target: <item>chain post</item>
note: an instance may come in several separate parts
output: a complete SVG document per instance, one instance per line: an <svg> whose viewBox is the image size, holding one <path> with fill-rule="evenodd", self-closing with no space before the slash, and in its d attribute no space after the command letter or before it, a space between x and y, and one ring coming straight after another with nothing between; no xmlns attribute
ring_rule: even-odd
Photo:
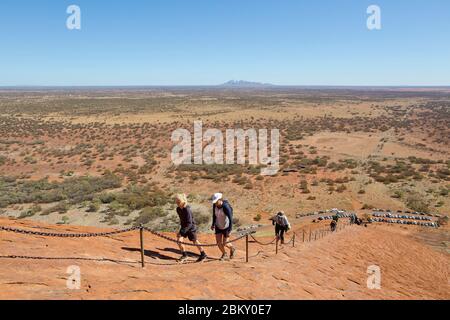
<svg viewBox="0 0 450 320"><path fill-rule="evenodd" d="M143 228L143 224L141 224L139 230L140 228L140 239L141 263L142 268L146 267L145 266L144 255L144 237L143 233L144 229Z"/></svg>
<svg viewBox="0 0 450 320"><path fill-rule="evenodd" d="M247 233L246 238L246 263L250 262L249 261L249 236Z"/></svg>

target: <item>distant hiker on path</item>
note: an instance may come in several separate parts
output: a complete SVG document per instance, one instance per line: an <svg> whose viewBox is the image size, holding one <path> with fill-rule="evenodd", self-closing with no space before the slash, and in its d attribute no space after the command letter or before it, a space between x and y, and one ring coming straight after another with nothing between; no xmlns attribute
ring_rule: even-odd
<svg viewBox="0 0 450 320"><path fill-rule="evenodd" d="M272 224L275 225L275 234L277 238L277 239L281 240L281 244L284 244L284 233L288 231L290 229L290 225L288 220L284 212L282 211L281 211L277 213L277 215L272 218Z"/></svg>
<svg viewBox="0 0 450 320"><path fill-rule="evenodd" d="M356 222L356 220L357 218L355 213L352 213L350 217L350 224L355 224Z"/></svg>
<svg viewBox="0 0 450 320"><path fill-rule="evenodd" d="M336 231L337 223L337 221L336 220L332 220L330 224L330 227L332 232Z"/></svg>
<svg viewBox="0 0 450 320"><path fill-rule="evenodd" d="M358 218L358 216L354 213L353 213L350 219L350 224L354 224L361 225L362 223L362 219Z"/></svg>
<svg viewBox="0 0 450 320"><path fill-rule="evenodd" d="M177 206L176 210L180 220L181 229L177 235L178 244L181 251L182 255L179 261L183 261L188 258L183 243L186 237L195 244L198 245L197 248L200 253L199 259L198 257L197 262L204 260L207 256L202 247L201 248L201 243L197 239L197 230L196 226L190 206L188 205L187 198L185 194L178 194L175 199Z"/></svg>
<svg viewBox="0 0 450 320"><path fill-rule="evenodd" d="M215 230L216 240L217 244L222 254L221 260L226 260L228 257L225 248L228 248L230 252L229 259L233 259L236 250L231 243L227 243L229 239L232 230L233 218L233 210L231 206L228 201L223 199L223 195L220 193L215 193L212 198L213 209L212 222L211 230Z"/></svg>

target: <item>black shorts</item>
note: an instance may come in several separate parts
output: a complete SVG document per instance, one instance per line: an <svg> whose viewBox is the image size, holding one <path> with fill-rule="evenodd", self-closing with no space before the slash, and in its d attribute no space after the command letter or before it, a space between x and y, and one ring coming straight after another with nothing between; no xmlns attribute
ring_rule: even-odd
<svg viewBox="0 0 450 320"><path fill-rule="evenodd" d="M221 234L226 238L228 238L230 235L230 230L226 229L223 230L216 227L215 228L215 234L218 235L216 234Z"/></svg>
<svg viewBox="0 0 450 320"><path fill-rule="evenodd" d="M189 230L185 232L182 232L182 230L180 230L179 235L184 238L188 238L191 241L196 241L197 239L197 230L193 229L195 230Z"/></svg>
<svg viewBox="0 0 450 320"><path fill-rule="evenodd" d="M285 232L289 231L286 229L288 229L287 226L282 226L278 224L276 224L275 229L276 234L277 234L282 231Z"/></svg>

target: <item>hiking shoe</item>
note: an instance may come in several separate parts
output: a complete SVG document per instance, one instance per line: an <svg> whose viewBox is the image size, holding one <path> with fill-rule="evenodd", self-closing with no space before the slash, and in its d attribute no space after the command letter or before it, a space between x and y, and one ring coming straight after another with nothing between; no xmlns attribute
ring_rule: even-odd
<svg viewBox="0 0 450 320"><path fill-rule="evenodd" d="M235 255L236 250L233 246L231 249L230 255L230 259L233 259Z"/></svg>
<svg viewBox="0 0 450 320"><path fill-rule="evenodd" d="M188 258L189 257L185 254L183 254L179 259L178 261L181 262L186 261Z"/></svg>
<svg viewBox="0 0 450 320"><path fill-rule="evenodd" d="M202 252L196 262L200 262L206 259L207 257L207 256L205 252Z"/></svg>
<svg viewBox="0 0 450 320"><path fill-rule="evenodd" d="M222 261L228 260L228 256L225 252L220 259Z"/></svg>

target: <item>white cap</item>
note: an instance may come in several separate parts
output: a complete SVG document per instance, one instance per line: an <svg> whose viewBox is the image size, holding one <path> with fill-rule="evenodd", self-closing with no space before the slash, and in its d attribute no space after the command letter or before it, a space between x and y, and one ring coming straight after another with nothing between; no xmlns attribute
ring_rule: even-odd
<svg viewBox="0 0 450 320"><path fill-rule="evenodd" d="M222 199L223 195L222 193L215 193L212 198L212 200L211 198L213 204L216 204L218 200Z"/></svg>

